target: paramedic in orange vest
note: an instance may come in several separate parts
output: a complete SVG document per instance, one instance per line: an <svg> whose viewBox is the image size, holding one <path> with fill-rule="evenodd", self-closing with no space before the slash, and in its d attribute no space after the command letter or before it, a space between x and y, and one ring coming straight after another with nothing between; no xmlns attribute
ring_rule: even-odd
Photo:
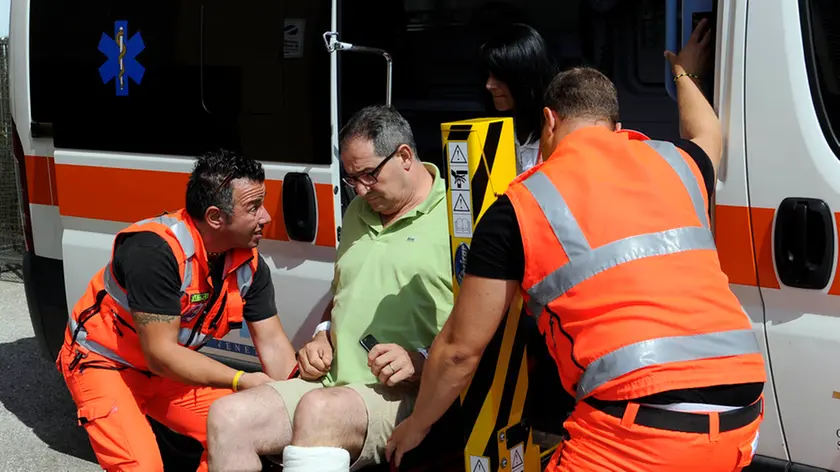
<svg viewBox="0 0 840 472"><path fill-rule="evenodd" d="M615 86L596 69L579 68L559 73L547 90L541 144L548 161L517 177L477 224L466 272L452 315L431 347L413 414L395 429L385 454L398 463L405 452L416 447L469 382L485 347L498 328L516 290L521 290L528 312L536 318L557 366L564 389L577 398L574 410L564 425L568 434L551 459L547 471L689 471L718 472L739 470L752 461L763 416L764 361L750 323L720 267L707 211L722 148L719 120L693 79L703 71L710 34L702 21L678 57L666 52L675 73L682 140L675 143L651 140L636 132L617 131L618 107Z"/></svg>
<svg viewBox="0 0 840 472"><path fill-rule="evenodd" d="M176 432L195 438L206 447L206 418L211 402L230 393L288 377L295 364L295 354L277 315L270 269L257 251L263 228L271 220L263 204L266 193L261 163L224 151L200 156L187 184L185 209L137 222L117 234L109 263L95 275L70 315L63 346L56 363L78 408L78 422L87 432L98 462L107 471L163 471L162 459L146 414ZM196 351L212 338L221 338L232 329L247 321L264 372L240 372ZM206 451L197 470L207 470Z"/></svg>

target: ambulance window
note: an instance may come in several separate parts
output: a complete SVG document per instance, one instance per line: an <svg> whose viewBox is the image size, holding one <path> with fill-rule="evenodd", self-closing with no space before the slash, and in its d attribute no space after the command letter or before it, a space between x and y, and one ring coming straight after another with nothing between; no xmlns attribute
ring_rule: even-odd
<svg viewBox="0 0 840 472"><path fill-rule="evenodd" d="M478 53L481 44L511 22L525 23L540 31L560 69L583 64L598 68L620 85L623 121L641 131L663 138L678 136L675 103L667 97L664 86L662 47L664 43L665 19L664 3L660 0L619 1L565 0L537 1L481 0L342 0L340 33L342 41L389 50L393 58L393 103L412 125L421 158L442 166L440 122L498 115L490 94L485 88L486 80ZM340 56L340 120L344 124L355 111L367 104L383 102L385 86L385 67L381 57L343 52ZM660 96L657 106L635 96Z"/></svg>
<svg viewBox="0 0 840 472"><path fill-rule="evenodd" d="M840 157L840 85L840 3L836 0L800 0L800 7L802 11L803 34L805 39L806 57L812 94L822 128L835 152Z"/></svg>
<svg viewBox="0 0 840 472"><path fill-rule="evenodd" d="M34 0L30 4L30 78L30 90L29 88L33 136L40 136L43 128L50 127L54 120L54 108L55 104L54 89L51 85L52 79L55 75L55 65L50 63L49 58L56 54L50 54L55 47L53 41L53 34L48 23L50 1Z"/></svg>
<svg viewBox="0 0 840 472"><path fill-rule="evenodd" d="M224 146L260 160L320 164L330 162L329 95L329 58L319 34L329 28L329 0L302 2L198 0L153 0L142 2L32 0L30 71L33 122L52 122L56 147L165 155L195 155Z"/></svg>

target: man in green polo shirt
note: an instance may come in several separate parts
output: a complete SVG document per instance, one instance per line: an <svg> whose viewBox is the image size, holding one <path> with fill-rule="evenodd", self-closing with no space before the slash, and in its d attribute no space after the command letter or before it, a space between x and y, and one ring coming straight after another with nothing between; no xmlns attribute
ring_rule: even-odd
<svg viewBox="0 0 840 472"><path fill-rule="evenodd" d="M261 470L259 455L283 454L284 472L315 471L346 471L384 462L384 449L394 427L412 412L426 350L443 326L453 307L451 262L445 184L436 166L419 161L410 125L395 109L376 105L357 112L341 132L341 159L347 175L343 180L358 193L345 213L332 286L333 296L313 337L298 353L301 378L277 382L229 396L214 403L208 418L209 470ZM360 342L371 334L379 342L368 353Z"/></svg>

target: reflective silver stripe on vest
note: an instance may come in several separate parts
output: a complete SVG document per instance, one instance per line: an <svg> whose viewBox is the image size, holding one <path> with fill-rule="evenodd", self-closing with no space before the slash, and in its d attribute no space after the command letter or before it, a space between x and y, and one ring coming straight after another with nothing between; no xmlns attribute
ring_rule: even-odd
<svg viewBox="0 0 840 472"><path fill-rule="evenodd" d="M626 262L692 250L715 250L714 237L709 229L701 187L691 170L674 145L670 143L645 141L659 153L680 178L690 197L701 226L690 226L629 237L592 249L559 190L542 171L538 171L523 181L523 186L531 193L568 257L569 261L540 280L529 289L529 309L534 316L540 315L546 306L579 284L595 275ZM598 387L622 375L647 366L675 362L748 354L760 352L754 333L749 330L653 339L620 348L595 360L585 369L577 388L577 400L582 399Z"/></svg>
<svg viewBox="0 0 840 472"><path fill-rule="evenodd" d="M236 271L237 282L240 293L240 295L243 299L250 288L253 281L253 273L249 263L245 263L239 267Z"/></svg>
<svg viewBox="0 0 840 472"><path fill-rule="evenodd" d="M579 381L576 394L578 400L582 399L598 387L617 377L648 366L686 361L759 353L759 347L754 332L748 329L704 334L659 338L640 342L622 347L599 358L589 364Z"/></svg>
<svg viewBox="0 0 840 472"><path fill-rule="evenodd" d="M236 269L237 285L241 296L244 298L253 281L253 273L250 266L247 262ZM181 328L179 332L179 343L187 347L202 346L212 337L201 332L197 332L191 343L187 344L192 333L192 328Z"/></svg>
<svg viewBox="0 0 840 472"><path fill-rule="evenodd" d="M175 236L185 254L186 260L190 260L195 254L195 242L186 223L175 218L163 216L144 219L136 224L141 225L153 222L168 226ZM192 269L191 264L185 264L185 271L181 287L182 296L191 283L192 275Z"/></svg>
<svg viewBox="0 0 840 472"><path fill-rule="evenodd" d="M145 219L137 223L138 227L148 223L159 223L167 226L171 229L185 254L187 263L184 268L184 275L182 279L181 292L182 297L190 285L192 277L192 264L188 262L195 256L195 242L186 223L175 218L164 216ZM111 264L109 261L104 274L104 283L106 291L124 310L129 311L127 296L126 292L120 287L112 275Z"/></svg>
<svg viewBox="0 0 840 472"><path fill-rule="evenodd" d="M705 185L701 186L691 170L688 164L679 152L675 145L669 142L648 140L644 142L660 154L672 168L676 172L689 194L695 209L696 214L699 220L704 227L708 228L708 219L704 201L702 195L705 190Z"/></svg>
<svg viewBox="0 0 840 472"><path fill-rule="evenodd" d="M187 342L192 334L192 328L181 328L179 331L178 341L182 346L189 347L193 347L203 345L208 340L209 336L198 331L192 341L188 346Z"/></svg>
<svg viewBox="0 0 840 472"><path fill-rule="evenodd" d="M126 292L120 287L112 275L112 263L109 261L105 268L104 275L104 285L107 293L122 309L128 312L129 308Z"/></svg>
<svg viewBox="0 0 840 472"><path fill-rule="evenodd" d="M527 178L523 183L533 196L549 223L557 239L563 248L569 259L588 253L591 249L581 229L577 223L560 192L547 176L540 171ZM567 221L574 224L562 224Z"/></svg>
<svg viewBox="0 0 840 472"><path fill-rule="evenodd" d="M647 257L701 249L715 249L714 237L708 229L702 190L690 168L672 143L657 141L644 141L666 161L679 177L689 195L702 227L687 227L640 235L619 240L593 250L590 247L580 227L557 188L543 172L537 172L523 182L538 204L570 261L536 283L528 292L530 296L528 306L533 316L538 316L547 304L566 293L571 288L597 274L622 263Z"/></svg>
<svg viewBox="0 0 840 472"><path fill-rule="evenodd" d="M164 216L160 216L142 220L136 224L140 226L149 223L158 223L168 226L175 236L185 254L187 262L184 269L184 274L181 287L181 295L184 295L192 280L192 264L188 262L196 255L195 242L186 223L175 218ZM118 284L112 275L110 261L104 273L104 283L106 291L118 305L126 311L130 311L126 293ZM253 273L249 264L245 264L236 269L237 285L243 299L253 283ZM203 346L211 337L198 331L190 344L186 344L192 334L192 328L179 328L178 343L186 347ZM115 361L130 365L114 352L92 341L86 340L86 332L82 329L78 339L86 341L80 343L89 349ZM71 314L70 325L75 329L76 323ZM96 350L88 345L96 346Z"/></svg>
<svg viewBox="0 0 840 472"><path fill-rule="evenodd" d="M530 296L529 307L535 316L539 315L544 307L574 287L595 275L623 263L648 257L671 254L691 250L705 249L710 250L715 249L715 243L711 232L701 227L685 227L656 233L650 233L627 238L613 242L577 256L545 277L528 290Z"/></svg>
<svg viewBox="0 0 840 472"><path fill-rule="evenodd" d="M85 348L100 355L116 362L132 367L135 367L109 348L105 347L94 341L87 339L87 333L83 327L79 331L76 341ZM72 313L68 323L71 333L75 333L78 326L78 323L73 319Z"/></svg>

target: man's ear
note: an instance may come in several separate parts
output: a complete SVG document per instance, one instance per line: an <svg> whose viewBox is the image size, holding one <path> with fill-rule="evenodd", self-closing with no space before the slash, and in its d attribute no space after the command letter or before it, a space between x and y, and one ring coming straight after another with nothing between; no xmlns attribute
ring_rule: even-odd
<svg viewBox="0 0 840 472"><path fill-rule="evenodd" d="M617 132L621 130L622 128L621 122L616 122L615 127L615 131Z"/></svg>
<svg viewBox="0 0 840 472"><path fill-rule="evenodd" d="M397 152L399 154L396 156L400 159L402 167L406 170L409 170L413 164L413 161L415 157L411 149L408 145L402 144Z"/></svg>
<svg viewBox="0 0 840 472"><path fill-rule="evenodd" d="M558 120L554 112L549 107L544 107L543 110L542 127L540 135L540 152L543 156L543 161L554 152L554 138L557 132Z"/></svg>
<svg viewBox="0 0 840 472"><path fill-rule="evenodd" d="M549 137L553 135L555 131L557 123L557 118L553 111L547 107L543 107L543 120L545 129Z"/></svg>
<svg viewBox="0 0 840 472"><path fill-rule="evenodd" d="M223 223L224 217L223 213L217 206L211 206L206 209L205 215L205 223L213 229L219 229Z"/></svg>

